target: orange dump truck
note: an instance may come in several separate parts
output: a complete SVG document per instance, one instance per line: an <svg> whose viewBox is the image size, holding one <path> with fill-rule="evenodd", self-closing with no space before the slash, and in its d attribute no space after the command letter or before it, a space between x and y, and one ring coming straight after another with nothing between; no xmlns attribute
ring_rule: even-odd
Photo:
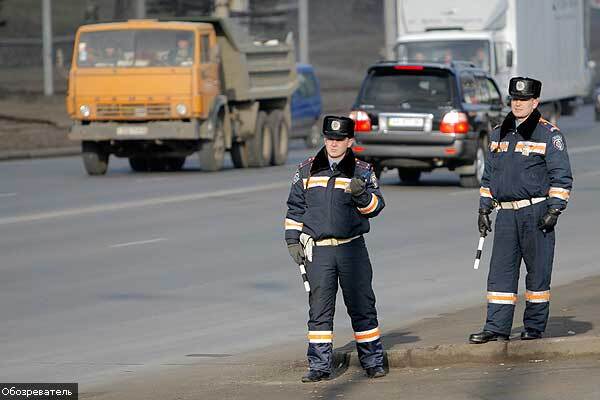
<svg viewBox="0 0 600 400"><path fill-rule="evenodd" d="M277 40L257 42L233 32L227 19L204 17L185 21L132 20L125 22L98 24L81 26L77 32L66 101L68 113L74 122L68 137L82 142L82 155L85 168L89 175L106 174L110 155L128 158L133 171L164 170L180 170L189 155L198 152L202 169L212 171L222 169L225 151L230 151L233 164L239 168L284 164L287 158L289 129L291 125L290 98L296 86L294 47L290 35L284 43Z"/></svg>

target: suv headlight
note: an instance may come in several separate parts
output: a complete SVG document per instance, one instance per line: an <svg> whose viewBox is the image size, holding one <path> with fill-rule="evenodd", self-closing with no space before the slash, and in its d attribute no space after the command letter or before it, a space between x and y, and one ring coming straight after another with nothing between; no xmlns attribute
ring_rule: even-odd
<svg viewBox="0 0 600 400"><path fill-rule="evenodd" d="M89 106L84 104L79 107L79 110L82 116L85 117L89 117L91 113L90 107Z"/></svg>
<svg viewBox="0 0 600 400"><path fill-rule="evenodd" d="M177 114L181 115L182 116L187 114L187 107L183 104L179 104L176 106L176 110Z"/></svg>

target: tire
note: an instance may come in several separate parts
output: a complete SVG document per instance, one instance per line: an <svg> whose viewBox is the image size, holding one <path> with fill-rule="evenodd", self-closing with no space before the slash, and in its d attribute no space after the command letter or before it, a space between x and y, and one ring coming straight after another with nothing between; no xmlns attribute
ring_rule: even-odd
<svg viewBox="0 0 600 400"><path fill-rule="evenodd" d="M253 137L246 141L248 148L248 165L251 167L263 167L269 164L270 162L272 151L272 138L270 125L267 122L267 114L263 111L259 111L257 118Z"/></svg>
<svg viewBox="0 0 600 400"><path fill-rule="evenodd" d="M107 171L109 159L109 154L103 147L101 143L88 141L82 141L82 156L84 167L89 176L93 176L104 175Z"/></svg>
<svg viewBox="0 0 600 400"><path fill-rule="evenodd" d="M269 115L268 120L272 137L272 152L270 161L271 165L283 165L286 163L288 155L289 131L289 127L285 120L283 112L280 110L274 110Z"/></svg>
<svg viewBox="0 0 600 400"><path fill-rule="evenodd" d="M421 171L419 170L407 169L398 169L398 172L400 180L404 183L413 185L418 183L421 175Z"/></svg>
<svg viewBox="0 0 600 400"><path fill-rule="evenodd" d="M129 163L132 170L136 172L146 172L149 170L149 166L148 159L141 157L129 157Z"/></svg>
<svg viewBox="0 0 600 400"><path fill-rule="evenodd" d="M485 166L486 151L485 150L486 146L484 140L479 140L477 150L475 164L476 175L460 175L460 186L464 188L477 188L481 186L481 183Z"/></svg>
<svg viewBox="0 0 600 400"><path fill-rule="evenodd" d="M305 138L305 143L308 148L314 148L318 147L321 142L321 135L319 129L318 122L314 122L316 123L311 127L309 135Z"/></svg>
<svg viewBox="0 0 600 400"><path fill-rule="evenodd" d="M213 140L204 142L202 143L202 147L199 152L199 159L201 168L205 171L217 171L222 169L223 165L225 149L225 142L222 117L220 114L215 122L214 135Z"/></svg>

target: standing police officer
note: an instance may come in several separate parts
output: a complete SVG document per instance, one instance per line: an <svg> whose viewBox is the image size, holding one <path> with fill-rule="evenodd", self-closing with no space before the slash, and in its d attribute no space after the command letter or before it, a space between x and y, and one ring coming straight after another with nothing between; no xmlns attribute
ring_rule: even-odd
<svg viewBox="0 0 600 400"><path fill-rule="evenodd" d="M360 362L369 377L376 378L386 375L383 365L383 351L375 306L375 297L372 287L372 270L363 235L369 231L369 218L378 215L385 205L372 165L356 159L351 149L354 139L354 120L345 117L325 116L323 127L325 146L316 155L301 163L295 174L287 203L288 207L285 223L285 237L290 254L297 264L305 264L311 289L309 296L308 347L307 353L310 371L302 378L302 382L314 382L329 378L333 361L333 324L336 296L339 281L348 313L351 318Z"/></svg>
<svg viewBox="0 0 600 400"><path fill-rule="evenodd" d="M501 126L493 131L490 137L490 146L482 182L478 224L479 230L484 237L491 228L490 213L495 205L499 210L496 219L494 242L488 279L488 294L487 320L483 331L469 336L470 343L484 343L494 340L508 340L511 330L517 295L520 264L523 258L527 269L524 320L524 329L520 336L522 340L540 339L545 329L549 314L550 284L555 242L554 229L560 214L566 208L572 186L572 177L565 139L558 128L542 118L537 108L542 84L535 79L516 77L510 80L511 111Z"/></svg>

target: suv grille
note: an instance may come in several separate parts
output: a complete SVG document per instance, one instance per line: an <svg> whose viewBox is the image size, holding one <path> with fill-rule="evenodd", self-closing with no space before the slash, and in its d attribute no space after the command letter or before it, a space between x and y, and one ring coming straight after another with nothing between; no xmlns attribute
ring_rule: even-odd
<svg viewBox="0 0 600 400"><path fill-rule="evenodd" d="M171 108L169 103L140 104L124 103L120 103L106 104L102 103L96 105L97 117L102 118L159 118L161 117L166 118L170 117Z"/></svg>

